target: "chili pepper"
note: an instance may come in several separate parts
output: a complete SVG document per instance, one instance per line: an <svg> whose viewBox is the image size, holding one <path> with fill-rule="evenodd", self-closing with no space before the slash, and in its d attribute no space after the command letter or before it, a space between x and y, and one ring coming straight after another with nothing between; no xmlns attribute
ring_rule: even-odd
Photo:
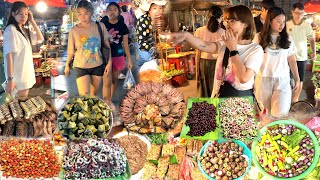
<svg viewBox="0 0 320 180"><path fill-rule="evenodd" d="M265 150L263 150L263 165L264 167L268 165L268 163L267 154Z"/></svg>
<svg viewBox="0 0 320 180"><path fill-rule="evenodd" d="M295 152L299 150L300 146L298 145L292 149L287 155L289 156L294 154Z"/></svg>
<svg viewBox="0 0 320 180"><path fill-rule="evenodd" d="M280 134L276 135L278 136L272 137L273 142L274 141L275 141L279 139L281 139L282 135Z"/></svg>
<svg viewBox="0 0 320 180"><path fill-rule="evenodd" d="M257 144L256 149L256 153L258 157L262 157L261 156L260 148Z"/></svg>

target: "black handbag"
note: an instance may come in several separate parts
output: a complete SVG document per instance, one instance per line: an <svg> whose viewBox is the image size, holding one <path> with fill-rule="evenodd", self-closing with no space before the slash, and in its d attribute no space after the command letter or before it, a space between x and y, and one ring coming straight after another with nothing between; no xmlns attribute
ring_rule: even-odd
<svg viewBox="0 0 320 180"><path fill-rule="evenodd" d="M224 81L221 85L219 91L219 97L237 97L250 96L254 96L253 91L253 89L245 90L238 90L233 87L228 81ZM228 50L227 46L224 54L223 61L222 65L223 69L226 69L228 64L229 56L229 52L230 54L229 48Z"/></svg>
<svg viewBox="0 0 320 180"><path fill-rule="evenodd" d="M100 48L102 55L103 63L104 65L108 64L110 52L110 47L109 49L106 45L105 47L104 41L104 37L102 31L102 29L99 22L96 22L98 27L99 35L100 33L101 43L101 50Z"/></svg>

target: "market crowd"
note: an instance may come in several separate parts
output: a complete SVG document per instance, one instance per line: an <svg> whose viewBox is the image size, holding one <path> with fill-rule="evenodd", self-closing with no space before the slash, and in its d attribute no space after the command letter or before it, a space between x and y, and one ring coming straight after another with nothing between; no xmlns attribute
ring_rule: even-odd
<svg viewBox="0 0 320 180"><path fill-rule="evenodd" d="M315 58L315 38L311 25L304 21L304 5L299 2L294 4L292 8L292 20L287 20L287 16L282 8L276 6L273 0L264 0L259 4L262 8L261 14L254 18L249 8L243 5L239 5L224 9L218 6L214 6L209 9L208 22L205 26L198 28L194 35L187 32L171 33L170 37L175 44L185 41L197 50L197 78L199 85L200 97L217 97L254 96L260 107L267 110L268 115L275 117L287 116L292 102L297 102L304 82L304 73L308 57L307 50L308 40L312 49L311 58ZM68 54L66 66L64 72L67 77L70 73L70 68L74 68L76 73L76 83L80 95L96 95L101 83L103 88L102 92L104 100L109 104L111 108L116 109L111 100L116 88L115 84L122 70L126 67L130 70L132 66L129 47L130 33L136 33L136 46L138 55L137 64L139 68L146 63L158 57L156 46L156 38L163 23L164 6L168 3L164 0L155 0L149 1L137 0L132 2L138 7L135 12L136 18L127 12L127 7L121 7L115 2L109 3L106 9L106 15L99 23L92 19L94 9L91 2L85 0L81 0L77 5L76 11L79 22L70 31L68 41ZM32 50L31 45L43 41L43 37L33 18L32 13L24 2L15 2L12 7L9 20L4 31L3 47L5 58L6 91L11 94L16 91L18 97L28 97L28 91L35 83L35 76L32 58ZM30 29L25 27L30 23L36 33L30 33Z"/></svg>
<svg viewBox="0 0 320 180"><path fill-rule="evenodd" d="M199 72L200 90L201 96L222 97L245 96L253 96L257 100L259 107L266 110L267 115L278 118L287 116L292 102L298 101L303 84L308 56L308 48L307 44L309 40L312 53L310 58L314 59L316 51L315 48L315 37L311 25L303 20L304 14L304 5L299 2L292 5L292 20L287 20L287 16L282 8L276 6L273 0L263 0L260 4L262 11L260 15L254 18L249 8L243 5L239 5L228 8L222 14L219 7L213 7L209 12L210 19L207 25L198 29L194 35L187 32L170 34L175 44L185 41L198 50L197 52L199 67ZM225 30L220 28L225 27Z"/></svg>

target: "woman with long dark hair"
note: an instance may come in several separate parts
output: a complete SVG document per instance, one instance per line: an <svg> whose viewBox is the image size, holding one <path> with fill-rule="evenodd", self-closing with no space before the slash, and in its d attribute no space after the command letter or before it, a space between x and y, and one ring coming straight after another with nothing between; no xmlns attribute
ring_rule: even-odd
<svg viewBox="0 0 320 180"><path fill-rule="evenodd" d="M185 32L181 33L172 33L171 37L176 44L185 40L193 47L209 53L218 53L214 83L214 88L211 96L227 97L242 96L253 96L253 85L255 76L258 72L262 63L263 55L263 51L260 45L252 42L255 34L255 27L252 14L249 8L243 5L238 5L229 8L224 15L224 21L226 29L225 33L222 36L222 41L214 42L207 42L199 38L193 36L189 33Z"/></svg>
<svg viewBox="0 0 320 180"><path fill-rule="evenodd" d="M196 76L197 82L197 87L200 93L200 97L210 97L212 93L214 81L215 68L217 60L218 54L211 54L197 49L196 54L196 66L197 72ZM218 6L213 6L209 9L208 16L210 18L208 22L205 26L198 28L195 33L195 36L200 38L208 42L216 42L222 40L221 36L225 31L221 28L221 24L223 17L223 13L222 9Z"/></svg>
<svg viewBox="0 0 320 180"><path fill-rule="evenodd" d="M295 56L295 46L293 41L286 31L286 19L284 10L279 7L269 8L266 20L261 32L256 35L255 41L260 43L260 44L264 50L264 54L263 63L255 82L255 91L258 102L263 105L266 110L267 108L268 115L275 117L287 116L290 108L292 91L290 84L290 69L292 73L295 81L294 91L296 91L300 85L300 81Z"/></svg>
<svg viewBox="0 0 320 180"><path fill-rule="evenodd" d="M11 94L15 88L17 91L17 97L28 97L29 89L36 83L35 76L32 53L32 45L43 41L43 37L41 32L34 19L32 13L24 2L18 1L13 4L10 13L9 19L4 31L3 47L4 53L4 62L6 81L7 84L6 89L7 93ZM31 28L33 28L35 32L36 37L30 31ZM31 26L28 24L31 23Z"/></svg>

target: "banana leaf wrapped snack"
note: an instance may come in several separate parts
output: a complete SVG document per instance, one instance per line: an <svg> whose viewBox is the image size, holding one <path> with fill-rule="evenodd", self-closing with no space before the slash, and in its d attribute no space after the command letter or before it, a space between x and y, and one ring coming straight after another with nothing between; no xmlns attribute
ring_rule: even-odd
<svg viewBox="0 0 320 180"><path fill-rule="evenodd" d="M106 138L112 126L112 116L110 108L103 101L96 97L88 97L82 96L84 97L75 97L70 99L64 106L61 110L58 116L58 124L60 132L63 136L70 139L89 138Z"/></svg>

